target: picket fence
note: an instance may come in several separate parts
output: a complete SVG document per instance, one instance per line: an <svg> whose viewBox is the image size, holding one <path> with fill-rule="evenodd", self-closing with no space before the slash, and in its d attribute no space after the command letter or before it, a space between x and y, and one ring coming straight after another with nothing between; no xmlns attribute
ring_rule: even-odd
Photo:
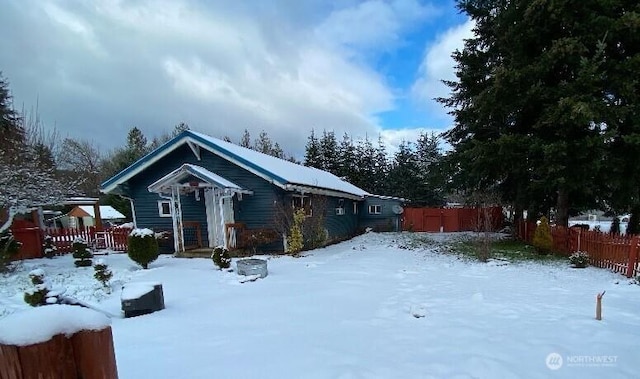
<svg viewBox="0 0 640 379"><path fill-rule="evenodd" d="M588 252L590 265L611 270L624 275L629 278L636 277L640 274L639 249L640 237L606 233L598 231L584 230L577 227L568 228L557 226L551 227L554 246L554 252L567 255L577 251ZM532 222L521 222L517 224L516 233L517 237L531 244L535 233L536 224Z"/></svg>
<svg viewBox="0 0 640 379"><path fill-rule="evenodd" d="M131 230L127 228L108 228L98 232L95 227L86 227L84 228L45 228L43 231L44 235L48 235L52 237L54 243L57 249L58 253L63 254L71 252L73 241L77 238L83 238L90 247L96 250L107 249L115 251L127 251L127 238Z"/></svg>

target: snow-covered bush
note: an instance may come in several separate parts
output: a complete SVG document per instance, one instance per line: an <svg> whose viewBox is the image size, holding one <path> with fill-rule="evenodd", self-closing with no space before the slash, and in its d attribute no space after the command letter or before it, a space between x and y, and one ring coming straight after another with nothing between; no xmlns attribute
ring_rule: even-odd
<svg viewBox="0 0 640 379"><path fill-rule="evenodd" d="M537 223L533 238L533 245L539 253L544 254L548 254L552 252L553 246L553 238L551 233L551 229L547 218L543 216Z"/></svg>
<svg viewBox="0 0 640 379"><path fill-rule="evenodd" d="M6 229L0 233L0 272L4 272L7 268L7 266L10 261L11 257L18 253L21 246L20 242L14 239L13 235L10 229Z"/></svg>
<svg viewBox="0 0 640 379"><path fill-rule="evenodd" d="M211 257L215 265L220 269L226 269L230 267L231 263L231 258L227 249L222 246L219 246L214 249Z"/></svg>
<svg viewBox="0 0 640 379"><path fill-rule="evenodd" d="M153 231L145 228L143 229L133 229L128 238L128 256L134 261L143 267L143 269L147 269L149 264L157 259L159 254L159 249L157 240Z"/></svg>
<svg viewBox="0 0 640 379"><path fill-rule="evenodd" d="M45 280L45 274L44 270L40 269L36 269L29 272L29 277L34 287L25 292L24 297L24 301L30 305L34 307L47 304L47 296L49 292L49 287Z"/></svg>
<svg viewBox="0 0 640 379"><path fill-rule="evenodd" d="M72 256L76 259L74 263L76 267L87 267L92 265L93 254L89 251L87 243L84 239L80 237L76 237L73 242L72 247Z"/></svg>
<svg viewBox="0 0 640 379"><path fill-rule="evenodd" d="M43 245L43 255L48 258L52 258L56 255L57 249L54 242L52 237L50 235L46 235L44 238Z"/></svg>
<svg viewBox="0 0 640 379"><path fill-rule="evenodd" d="M95 273L94 274L94 278L100 282L104 287L108 287L108 281L112 278L113 274L111 270L109 269L107 265L102 259L98 259L94 266Z"/></svg>
<svg viewBox="0 0 640 379"><path fill-rule="evenodd" d="M587 252L579 251L577 251L570 255L569 259L571 264L575 267L579 268L583 268L587 266L589 262L589 256Z"/></svg>

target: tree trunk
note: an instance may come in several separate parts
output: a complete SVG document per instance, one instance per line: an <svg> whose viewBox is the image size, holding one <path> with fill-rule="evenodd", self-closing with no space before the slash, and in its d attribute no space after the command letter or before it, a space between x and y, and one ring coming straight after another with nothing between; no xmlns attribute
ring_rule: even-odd
<svg viewBox="0 0 640 379"><path fill-rule="evenodd" d="M556 225L562 226L564 227L568 227L569 200L569 195L567 190L563 188L559 188L557 196L556 215Z"/></svg>

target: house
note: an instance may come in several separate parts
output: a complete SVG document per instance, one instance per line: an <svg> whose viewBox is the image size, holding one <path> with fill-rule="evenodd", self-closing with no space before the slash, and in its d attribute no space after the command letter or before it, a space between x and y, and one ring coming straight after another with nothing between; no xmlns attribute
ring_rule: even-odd
<svg viewBox="0 0 640 379"><path fill-rule="evenodd" d="M96 226L95 211L93 206L83 205L78 205L65 215L60 218L63 225L68 228L83 228L89 226ZM104 225L109 223L113 224L124 221L126 217L111 206L99 205L99 212Z"/></svg>
<svg viewBox="0 0 640 379"><path fill-rule="evenodd" d="M319 220L323 243L349 238L368 227L399 231L402 199L375 196L323 170L302 166L196 132L186 130L103 183L100 190L104 193L116 194L129 199L132 209L133 220L136 227L173 232L175 251L182 252L189 248L223 246L235 248L243 241L263 235L265 231L277 232L277 241L272 241L270 250L284 250L286 243L286 226L292 208L303 208L307 217Z"/></svg>

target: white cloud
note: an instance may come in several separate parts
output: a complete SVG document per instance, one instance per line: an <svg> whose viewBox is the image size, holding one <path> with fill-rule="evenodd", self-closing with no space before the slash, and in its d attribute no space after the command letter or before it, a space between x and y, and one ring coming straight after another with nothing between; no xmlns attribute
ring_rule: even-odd
<svg viewBox="0 0 640 379"><path fill-rule="evenodd" d="M464 39L472 38L473 34L474 21L469 20L464 23L451 28L436 38L435 42L426 48L423 60L418 72L418 77L412 88L412 95L419 101L428 104L431 110L440 112L444 115L447 111L439 104L432 99L439 97L444 97L448 96L450 92L449 88L440 81L445 80L455 80L455 63L451 55L457 49L461 50L464 46Z"/></svg>
<svg viewBox="0 0 640 379"><path fill-rule="evenodd" d="M438 13L435 8L415 0L379 0L340 2L329 5L324 1L294 2L273 0L277 5L230 3L226 1L160 0L98 0L71 4L63 2L32 0L10 0L4 16L0 15L0 29L15 30L20 38L0 40L0 48L7 53L0 56L0 67L9 79L17 100L29 103L39 98L41 116L65 135L96 140L104 149L122 145L127 131L133 125L140 127L150 138L170 129L178 122L185 121L194 128L215 136L227 135L237 141L245 127L255 136L264 129L289 152L299 156L311 128L334 130L338 136L346 132L354 136L379 135L381 127L375 114L394 110L398 90L390 87L386 80L367 60L373 54L381 54L402 44L404 34Z"/></svg>

